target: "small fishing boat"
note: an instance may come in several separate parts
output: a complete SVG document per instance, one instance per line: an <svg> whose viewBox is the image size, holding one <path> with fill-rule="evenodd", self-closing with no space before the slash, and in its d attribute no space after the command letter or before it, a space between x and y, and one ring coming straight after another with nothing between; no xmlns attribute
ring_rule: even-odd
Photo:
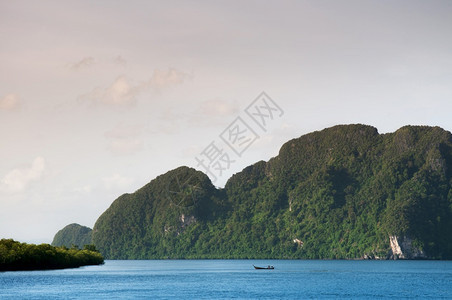
<svg viewBox="0 0 452 300"><path fill-rule="evenodd" d="M253 265L254 268L257 269L266 269L270 270L274 269L274 266L269 265L266 267L261 267Z"/></svg>

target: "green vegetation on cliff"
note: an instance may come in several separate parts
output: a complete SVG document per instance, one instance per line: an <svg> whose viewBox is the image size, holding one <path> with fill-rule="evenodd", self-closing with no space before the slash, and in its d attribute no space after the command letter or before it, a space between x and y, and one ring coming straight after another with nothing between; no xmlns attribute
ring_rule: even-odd
<svg viewBox="0 0 452 300"><path fill-rule="evenodd" d="M104 260L101 254L96 251L94 247L89 245L84 250L76 249L68 249L64 247L55 247L48 244L42 244L38 245L22 243L9 239L2 239L0 242L0 271L31 270L61 269L66 268L74 268L82 266L103 264Z"/></svg>
<svg viewBox="0 0 452 300"><path fill-rule="evenodd" d="M158 177L150 183L132 194L123 195L113 202L110 208L99 217L93 231L93 241L106 257L114 259L125 258L145 259L150 258L183 257L190 251L191 241L195 240L208 224L214 224L225 210L224 201L221 192L216 190L206 175L201 172L185 167L181 167Z"/></svg>
<svg viewBox="0 0 452 300"><path fill-rule="evenodd" d="M420 257L452 259L452 134L438 127L406 126L393 133L380 135L374 127L362 125L340 125L294 139L283 145L278 156L267 162L262 161L246 168L229 179L224 189L217 190L204 173L185 167L178 168L158 177L136 192L119 197L98 219L93 230L93 242L108 259L190 258L332 258L391 257L390 236L409 242L404 248L416 249Z"/></svg>
<svg viewBox="0 0 452 300"><path fill-rule="evenodd" d="M56 233L52 242L51 245L56 246L64 246L69 248L75 246L79 246L81 247L85 245L91 244L92 234L92 230L88 227L74 223L68 225Z"/></svg>

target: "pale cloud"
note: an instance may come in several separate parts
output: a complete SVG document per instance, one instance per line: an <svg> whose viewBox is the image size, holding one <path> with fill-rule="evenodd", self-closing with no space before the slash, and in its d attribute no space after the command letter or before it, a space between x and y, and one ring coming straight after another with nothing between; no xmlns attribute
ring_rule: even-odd
<svg viewBox="0 0 452 300"><path fill-rule="evenodd" d="M223 100L223 99L216 98L216 99L207 100L200 103L198 107L190 114L188 120L190 124L204 126L206 125L211 126L215 124L223 124L224 122L228 122L232 120L232 116L239 113L239 106L236 102Z"/></svg>
<svg viewBox="0 0 452 300"><path fill-rule="evenodd" d="M113 129L106 132L105 135L108 141L108 150L117 155L127 155L135 153L143 149L145 145L141 136L143 132L143 126L139 125L129 125L119 124Z"/></svg>
<svg viewBox="0 0 452 300"><path fill-rule="evenodd" d="M186 128L187 126L198 127L210 127L218 125L225 125L233 120L233 117L239 113L239 104L235 101L229 101L218 98L203 101L191 108L174 106L166 108L160 112L158 117L160 121L148 130L152 133L167 134L174 134L179 133L181 128Z"/></svg>
<svg viewBox="0 0 452 300"><path fill-rule="evenodd" d="M231 115L236 114L239 110L238 104L235 102L227 101L220 99L213 99L211 100L203 101L200 105L198 111L198 113L203 115L206 116L227 116Z"/></svg>
<svg viewBox="0 0 452 300"><path fill-rule="evenodd" d="M103 58L98 59L91 56L88 56L83 58L79 61L72 63L67 64L68 68L74 71L78 71L84 69L93 68L91 67L97 66L95 67L105 68L112 65L122 66L126 66L127 64L127 60L120 55L118 55L110 59L108 58L101 59Z"/></svg>
<svg viewBox="0 0 452 300"><path fill-rule="evenodd" d="M113 129L106 132L105 135L108 138L124 139L132 137L136 137L140 135L141 134L143 130L143 126L141 125L126 125L122 123L120 123L114 128Z"/></svg>
<svg viewBox="0 0 452 300"><path fill-rule="evenodd" d="M10 111L19 109L21 105L21 102L19 96L15 94L8 94L2 98L0 98L0 110Z"/></svg>
<svg viewBox="0 0 452 300"><path fill-rule="evenodd" d="M179 71L175 69L170 68L166 71L154 70L152 77L149 80L141 82L134 82L125 76L123 75L119 76L111 85L105 88L95 88L90 92L79 97L79 101L83 102L86 101L93 103L98 103L116 106L130 106L136 104L136 99L139 95L148 90L159 91L163 89L172 87L184 83L184 81L193 77L193 76L187 73Z"/></svg>
<svg viewBox="0 0 452 300"><path fill-rule="evenodd" d="M152 77L147 84L149 86L158 89L165 88L177 85L184 83L185 80L193 78L194 75L171 68L167 70L161 70L155 69Z"/></svg>
<svg viewBox="0 0 452 300"><path fill-rule="evenodd" d="M136 103L136 96L141 92L142 88L142 84L135 84L131 83L129 79L124 76L120 76L109 86L105 88L96 88L87 94L80 97L79 96L79 100L84 101L88 101L92 103L99 103L108 105L119 106L128 106L132 105Z"/></svg>
<svg viewBox="0 0 452 300"><path fill-rule="evenodd" d="M87 194L91 193L92 189L92 187L88 185L86 185L84 186L75 188L74 191L74 192L82 194Z"/></svg>
<svg viewBox="0 0 452 300"><path fill-rule="evenodd" d="M69 68L76 71L86 68L91 67L96 64L96 60L92 57L86 57L77 62L72 64L69 64Z"/></svg>
<svg viewBox="0 0 452 300"><path fill-rule="evenodd" d="M8 192L12 193L19 192L23 191L31 182L39 180L43 176L46 166L45 160L41 157L36 157L32 163L29 167L21 168L17 168L12 170L1 179L0 184L0 192Z"/></svg>
<svg viewBox="0 0 452 300"><path fill-rule="evenodd" d="M180 132L181 122L186 119L185 114L180 113L175 110L178 110L172 107L168 107L159 112L158 117L158 122L153 123L152 125L147 128L146 132L153 134L157 134L172 135Z"/></svg>
<svg viewBox="0 0 452 300"><path fill-rule="evenodd" d="M112 190L119 189L123 190L129 188L134 181L132 178L124 177L116 173L108 177L105 177L102 179L105 187L108 190Z"/></svg>
<svg viewBox="0 0 452 300"><path fill-rule="evenodd" d="M143 140L136 138L130 138L128 139L119 139L111 140L109 143L108 147L107 147L109 151L116 155L130 155L142 150L144 146Z"/></svg>
<svg viewBox="0 0 452 300"><path fill-rule="evenodd" d="M117 56L112 59L112 62L117 65L124 66L127 64L127 60L125 59L120 55Z"/></svg>

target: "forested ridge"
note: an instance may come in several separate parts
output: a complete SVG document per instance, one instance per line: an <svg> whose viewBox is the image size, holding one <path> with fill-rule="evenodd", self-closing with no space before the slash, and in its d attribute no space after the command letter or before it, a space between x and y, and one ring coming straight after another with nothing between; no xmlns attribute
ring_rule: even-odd
<svg viewBox="0 0 452 300"><path fill-rule="evenodd" d="M92 241L105 257L111 259L196 258L316 258L349 259L366 257L373 258L419 258L452 259L452 134L438 127L418 126L405 126L393 133L379 134L375 127L359 125L340 125L304 135L285 143L277 156L267 162L259 161L231 177L223 189L216 189L204 173L187 167L181 167L161 175L134 193L121 195L98 219L93 229ZM405 254L396 253L398 243Z"/></svg>
<svg viewBox="0 0 452 300"><path fill-rule="evenodd" d="M84 226L74 223L73 223L64 227L64 228L57 232L51 244L54 246L66 246L64 247L83 246L91 243L92 237L92 230L88 227Z"/></svg>

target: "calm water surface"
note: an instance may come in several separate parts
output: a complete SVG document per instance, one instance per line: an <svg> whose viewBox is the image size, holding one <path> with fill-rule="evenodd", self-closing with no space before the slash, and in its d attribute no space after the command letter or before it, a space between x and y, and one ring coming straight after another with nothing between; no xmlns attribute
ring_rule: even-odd
<svg viewBox="0 0 452 300"><path fill-rule="evenodd" d="M152 261L106 261L105 265L52 271L0 272L0 299L122 299L126 298L153 299L168 299L172 298L195 299L265 299L340 298L435 298L452 299L452 261L353 261L253 260L154 260ZM254 270L252 264L265 266L270 264L275 266L275 270Z"/></svg>

